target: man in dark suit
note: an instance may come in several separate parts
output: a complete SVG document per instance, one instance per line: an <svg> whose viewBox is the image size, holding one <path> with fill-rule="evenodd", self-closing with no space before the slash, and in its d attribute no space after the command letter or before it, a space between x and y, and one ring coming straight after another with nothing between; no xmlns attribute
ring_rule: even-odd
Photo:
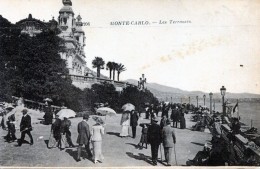
<svg viewBox="0 0 260 169"><path fill-rule="evenodd" d="M88 119L89 119L89 115L88 114L84 114L83 119L82 121L78 123L78 134L77 143L79 144L78 148L78 152L77 161L81 161L80 156L81 158L81 150L84 143L85 147L87 153L90 158L92 157L92 153L91 153L89 145L90 143L90 138L91 136L89 126L87 123Z"/></svg>
<svg viewBox="0 0 260 169"><path fill-rule="evenodd" d="M163 127L162 132L162 137L164 149L166 162L167 162L167 166L171 166L171 158L172 160L171 156L173 147L176 142L176 137L174 131L174 130L171 126L171 122L168 118L166 121L167 126Z"/></svg>
<svg viewBox="0 0 260 169"><path fill-rule="evenodd" d="M22 110L23 116L21 120L20 126L21 136L20 140L18 144L18 146L21 146L24 140L25 136L26 133L30 138L30 144L33 145L33 138L31 134L32 128L31 121L31 117L27 114L28 110L26 109L24 109Z"/></svg>
<svg viewBox="0 0 260 169"><path fill-rule="evenodd" d="M154 117L153 119L152 117L152 122L148 129L147 136L148 143L152 144L151 145L151 149L152 159L153 165L157 165L158 152L159 146L161 143L161 129L159 125L157 124L158 120L158 119Z"/></svg>
<svg viewBox="0 0 260 169"><path fill-rule="evenodd" d="M136 136L136 127L138 124L138 116L137 112L133 110L134 111L131 111L130 121L130 125L132 128L132 137L135 138Z"/></svg>

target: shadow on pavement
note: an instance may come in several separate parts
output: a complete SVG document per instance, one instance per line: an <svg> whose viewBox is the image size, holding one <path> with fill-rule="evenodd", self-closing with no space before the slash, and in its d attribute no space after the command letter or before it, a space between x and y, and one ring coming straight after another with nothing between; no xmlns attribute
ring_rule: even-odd
<svg viewBox="0 0 260 169"><path fill-rule="evenodd" d="M74 160L77 161L77 157L78 153L76 148L76 150L74 149L66 149L65 152L67 153L72 157L73 157ZM85 151L82 149L81 154L81 156L83 160L87 159L91 161L92 161L92 157L88 157Z"/></svg>
<svg viewBox="0 0 260 169"><path fill-rule="evenodd" d="M44 140L44 141L46 145L47 148L48 146L49 140Z"/></svg>
<svg viewBox="0 0 260 169"><path fill-rule="evenodd" d="M112 132L107 132L106 134L110 135L114 135L118 137L120 137L120 133Z"/></svg>
<svg viewBox="0 0 260 169"><path fill-rule="evenodd" d="M201 146L203 146L205 145L201 143L191 142L193 144Z"/></svg>
<svg viewBox="0 0 260 169"><path fill-rule="evenodd" d="M135 149L141 149L141 146L131 143L124 143L130 145L131 145L135 147Z"/></svg>
<svg viewBox="0 0 260 169"><path fill-rule="evenodd" d="M138 153L138 155L134 155L134 154L130 152L126 152L126 153L128 156L137 160L142 160L146 162L151 165L153 165L150 157L145 155L141 153Z"/></svg>
<svg viewBox="0 0 260 169"><path fill-rule="evenodd" d="M75 161L77 161L77 150L74 150L74 151L71 149L66 149L65 152L69 154L71 156L72 156ZM83 153L83 152L82 151L82 153Z"/></svg>

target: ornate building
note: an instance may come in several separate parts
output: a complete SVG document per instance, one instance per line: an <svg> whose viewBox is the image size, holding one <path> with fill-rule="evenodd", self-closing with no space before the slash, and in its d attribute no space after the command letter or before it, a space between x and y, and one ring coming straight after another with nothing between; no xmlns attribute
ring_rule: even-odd
<svg viewBox="0 0 260 169"><path fill-rule="evenodd" d="M67 60L67 66L70 75L76 75L83 76L88 73L89 77L94 75L86 65L86 57L84 52L85 40L86 40L85 33L82 29L82 19L79 14L75 19L75 15L72 8L72 4L71 0L63 0L63 4L64 6L60 9L59 13L58 22L53 19L48 22L41 21L34 18L29 14L28 18L22 20L16 23L22 29L21 33L25 33L31 36L36 36L34 35L41 33L45 29L59 28L61 32L59 35L59 37L63 38L65 42L66 50L65 52L60 53L62 59Z"/></svg>
<svg viewBox="0 0 260 169"><path fill-rule="evenodd" d="M41 32L46 29L51 29L55 30L57 27L60 31L58 36L64 39L66 48L65 47L65 51L60 53L61 58L66 60L67 66L68 70L69 68L69 73L72 80L72 84L82 89L87 88L91 88L92 85L96 83L101 83L108 82L114 84L116 88L116 90L121 91L123 87L127 87L125 82L119 82L111 80L105 76L101 75L100 78L97 78L97 74L86 66L86 57L84 52L84 48L86 45L86 40L85 33L82 29L83 24L82 19L80 15L75 16L75 14L72 8L72 4L71 0L62 0L63 6L59 12L58 21L55 21L54 18L48 22L43 21L33 18L31 14L29 14L28 18L19 21L15 24L22 29L21 33L26 33L33 37Z"/></svg>
<svg viewBox="0 0 260 169"><path fill-rule="evenodd" d="M60 9L59 13L58 22L59 28L63 31L58 35L65 40L66 48L66 52L62 53L61 52L61 57L67 61L67 66L71 75L82 75L82 76L86 75L86 74L88 70L86 67L85 55L84 51L85 41L86 39L84 31L82 29L82 19L80 15L78 15L75 19L75 15L72 8L72 4L71 0L63 0L63 4L64 6Z"/></svg>

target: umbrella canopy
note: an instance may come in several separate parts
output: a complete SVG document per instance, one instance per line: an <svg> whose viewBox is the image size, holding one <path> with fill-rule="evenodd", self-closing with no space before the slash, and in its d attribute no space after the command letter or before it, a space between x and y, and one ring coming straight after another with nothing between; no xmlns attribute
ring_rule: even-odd
<svg viewBox="0 0 260 169"><path fill-rule="evenodd" d="M100 115L104 115L115 116L116 114L116 112L112 109L108 107L100 107L102 108L98 108L96 111L96 112L102 114Z"/></svg>
<svg viewBox="0 0 260 169"><path fill-rule="evenodd" d="M102 118L95 116L93 116L92 119L97 123L102 125L105 124L103 120L102 119Z"/></svg>
<svg viewBox="0 0 260 169"><path fill-rule="evenodd" d="M73 110L69 109L61 109L57 114L59 117L59 119L63 119L64 117L67 118L75 117L76 115L76 114Z"/></svg>
<svg viewBox="0 0 260 169"><path fill-rule="evenodd" d="M52 99L49 98L45 98L44 101L51 102L52 102Z"/></svg>
<svg viewBox="0 0 260 169"><path fill-rule="evenodd" d="M130 111L135 110L135 106L133 104L129 103L126 104L122 106L123 111Z"/></svg>

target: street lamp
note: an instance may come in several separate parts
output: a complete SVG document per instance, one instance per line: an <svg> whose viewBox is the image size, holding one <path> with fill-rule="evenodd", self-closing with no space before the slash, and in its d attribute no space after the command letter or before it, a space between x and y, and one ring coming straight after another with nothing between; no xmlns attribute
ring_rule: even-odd
<svg viewBox="0 0 260 169"><path fill-rule="evenodd" d="M204 93L203 97L204 101L204 107L205 105L205 101L206 95Z"/></svg>
<svg viewBox="0 0 260 169"><path fill-rule="evenodd" d="M210 101L210 114L212 114L212 99L213 93L211 92L209 93Z"/></svg>
<svg viewBox="0 0 260 169"><path fill-rule="evenodd" d="M198 107L198 96L196 96L197 104L197 109Z"/></svg>
<svg viewBox="0 0 260 169"><path fill-rule="evenodd" d="M189 105L190 103L190 95L189 97Z"/></svg>
<svg viewBox="0 0 260 169"><path fill-rule="evenodd" d="M171 98L171 105L172 103L172 96Z"/></svg>
<svg viewBox="0 0 260 169"><path fill-rule="evenodd" d="M221 94L222 96L222 100L223 112L223 116L227 115L226 114L225 109L225 104L224 100L225 102L224 98L226 91L226 89L223 85L220 89Z"/></svg>
<svg viewBox="0 0 260 169"><path fill-rule="evenodd" d="M146 77L145 79L144 74L141 75L143 76L139 78L140 80L138 82L138 88L141 92L142 91L145 89L144 85L146 82ZM141 116L141 94L139 91L139 116Z"/></svg>

